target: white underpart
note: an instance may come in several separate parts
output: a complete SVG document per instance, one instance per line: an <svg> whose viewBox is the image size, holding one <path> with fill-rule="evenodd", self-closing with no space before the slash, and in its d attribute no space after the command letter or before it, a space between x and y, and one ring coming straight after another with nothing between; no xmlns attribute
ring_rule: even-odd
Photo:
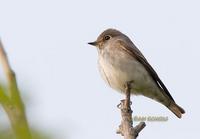
<svg viewBox="0 0 200 139"><path fill-rule="evenodd" d="M101 75L107 84L111 86L114 89L120 92L124 92L125 88L125 84L130 81L133 81L131 92L132 93L136 95L143 95L156 100L159 101L163 101L166 99L150 75L141 63L139 63L136 59L125 52L118 49L112 49L112 47L106 46L103 51L99 51L99 58L98 63Z"/></svg>

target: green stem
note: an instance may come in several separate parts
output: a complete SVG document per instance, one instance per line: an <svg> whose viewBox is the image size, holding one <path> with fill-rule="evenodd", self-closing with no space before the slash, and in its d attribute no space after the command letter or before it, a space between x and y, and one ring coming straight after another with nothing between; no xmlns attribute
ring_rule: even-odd
<svg viewBox="0 0 200 139"><path fill-rule="evenodd" d="M0 42L0 62L1 62L6 76L8 81L8 93L6 93L6 91L2 89L1 85L0 88L0 102L2 105L7 114L12 126L12 128L15 134L16 138L17 139L32 139L30 129L27 121L23 102L21 98L19 88L18 90L15 74L11 68L9 64L9 62L6 53L3 48L1 41Z"/></svg>
<svg viewBox="0 0 200 139"><path fill-rule="evenodd" d="M31 139L31 135L28 125L26 117L24 111L17 105L19 104L11 104L4 106L4 108L10 120L12 128L16 137L16 139Z"/></svg>

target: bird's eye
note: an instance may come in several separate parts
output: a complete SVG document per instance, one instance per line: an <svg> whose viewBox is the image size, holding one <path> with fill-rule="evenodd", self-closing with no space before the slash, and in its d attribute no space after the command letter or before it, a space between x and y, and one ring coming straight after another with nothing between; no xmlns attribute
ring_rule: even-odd
<svg viewBox="0 0 200 139"><path fill-rule="evenodd" d="M107 35L104 37L104 40L109 40L111 37Z"/></svg>

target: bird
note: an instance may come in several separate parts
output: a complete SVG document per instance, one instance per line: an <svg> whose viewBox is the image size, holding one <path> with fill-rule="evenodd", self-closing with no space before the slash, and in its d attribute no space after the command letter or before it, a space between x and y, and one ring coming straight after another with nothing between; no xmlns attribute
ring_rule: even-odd
<svg viewBox="0 0 200 139"><path fill-rule="evenodd" d="M164 105L180 119L185 112L185 110L178 105L173 98L164 84L161 80L156 72L141 52L129 38L129 37L124 34L117 29L109 28L104 31L97 37L96 41L91 42L87 43L96 47L98 52L98 67L101 75L103 79L110 87L119 92L124 93L125 87L126 82L131 82L130 89L131 95L141 95L147 97L156 101Z"/></svg>

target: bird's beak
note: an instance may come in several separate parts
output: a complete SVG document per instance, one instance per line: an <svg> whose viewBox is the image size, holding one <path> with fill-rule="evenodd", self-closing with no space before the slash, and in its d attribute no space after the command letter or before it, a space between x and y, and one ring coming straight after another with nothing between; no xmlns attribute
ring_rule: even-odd
<svg viewBox="0 0 200 139"><path fill-rule="evenodd" d="M98 45L98 42L96 41L92 42L87 43L94 46L96 46Z"/></svg>

